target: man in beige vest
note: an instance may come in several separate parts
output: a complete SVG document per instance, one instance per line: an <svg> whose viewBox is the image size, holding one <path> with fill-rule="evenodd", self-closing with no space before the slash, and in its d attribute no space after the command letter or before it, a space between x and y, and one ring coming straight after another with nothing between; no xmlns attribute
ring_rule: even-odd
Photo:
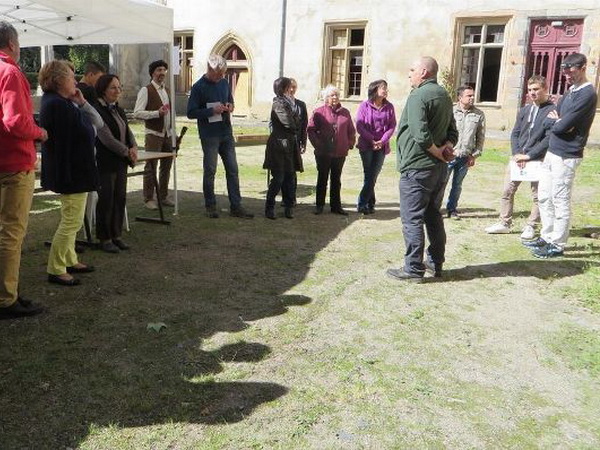
<svg viewBox="0 0 600 450"><path fill-rule="evenodd" d="M138 93L134 111L134 118L145 121L145 150L157 152L171 152L171 119L169 99L169 93L165 86L165 82L168 69L167 63L161 59L149 64L149 73L152 81L146 86L142 87ZM168 197L168 188L172 159L161 159L158 180L158 192L162 206L174 206L174 202ZM151 162L146 162L143 183L143 191L145 206L149 209L155 210L159 207L154 199L155 190L153 168Z"/></svg>

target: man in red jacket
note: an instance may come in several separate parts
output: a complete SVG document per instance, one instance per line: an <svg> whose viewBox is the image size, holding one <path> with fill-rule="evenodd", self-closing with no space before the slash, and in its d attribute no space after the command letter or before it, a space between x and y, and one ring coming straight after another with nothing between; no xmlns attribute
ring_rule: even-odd
<svg viewBox="0 0 600 450"><path fill-rule="evenodd" d="M17 65L20 54L18 35L16 29L8 22L0 21L0 319L9 319L34 315L43 311L42 307L21 297L18 292L19 273L22 243L26 232L34 187L34 165L36 158L34 140L45 141L48 137L46 130L35 125L29 83Z"/></svg>

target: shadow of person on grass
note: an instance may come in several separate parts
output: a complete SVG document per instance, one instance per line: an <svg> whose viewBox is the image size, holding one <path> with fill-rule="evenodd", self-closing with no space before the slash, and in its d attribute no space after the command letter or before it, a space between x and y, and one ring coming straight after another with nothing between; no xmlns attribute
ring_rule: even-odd
<svg viewBox="0 0 600 450"><path fill-rule="evenodd" d="M584 237L597 240L598 238L591 235L600 236L600 226L586 226L588 227L577 228L571 229L570 235L574 237Z"/></svg>
<svg viewBox="0 0 600 450"><path fill-rule="evenodd" d="M91 434L108 427L138 427L178 423L219 424L241 421L258 407L285 395L291 386L262 379L260 373L273 373L265 366L276 349L259 341L270 326L279 334L278 322L267 322L254 332L255 343L234 336L264 318L277 316L310 303L312 298L289 292L306 277L317 253L327 246L352 221L306 215L306 219L269 221L259 216L250 221L222 215L218 220L205 217L201 197L195 192L180 192L180 213L169 226L131 221L132 232L123 236L132 249L116 255L91 250L84 253L82 261L96 266L95 273L78 275L83 284L70 288L45 283L45 269L48 252L41 240L53 234L58 221L58 210L32 216L26 242L21 280L25 295L45 303L49 312L34 318L0 322L0 411L0 448L60 448L81 446ZM130 218L144 212L140 192L128 193ZM247 209L257 211L263 203L257 199L243 199ZM228 205L227 198L219 197L219 205Z"/></svg>
<svg viewBox="0 0 600 450"><path fill-rule="evenodd" d="M425 282L464 281L482 278L517 277L533 277L546 280L575 276L583 273L591 267L596 267L600 266L599 262L592 260L577 260L563 259L559 260L555 259L543 260L541 259L537 260L519 260L496 263L470 265L460 268L444 269L442 278L424 278Z"/></svg>
<svg viewBox="0 0 600 450"><path fill-rule="evenodd" d="M460 216L465 219L493 218L497 218L498 214L497 210L490 208L470 208L458 208ZM444 218L446 215L446 211L443 207L443 211Z"/></svg>
<svg viewBox="0 0 600 450"><path fill-rule="evenodd" d="M399 206L398 202L385 202L377 203L375 214L364 215L358 212L356 205L345 202L342 205L343 209L348 213L347 220L351 221L360 219L379 220L393 220L399 218ZM302 213L306 215L308 213L313 214L315 210L314 186L298 185L297 203L294 209L294 214ZM262 203L258 200L254 200L249 204L257 205L253 211L258 213L259 217L264 215L264 200ZM329 199L327 196L323 211L319 218L322 219L331 216L330 211ZM283 205L279 196L276 206L276 214L281 217L283 213ZM261 195L266 196L266 191L262 191ZM340 218L339 214L332 217Z"/></svg>
<svg viewBox="0 0 600 450"><path fill-rule="evenodd" d="M311 196L314 203L314 198L316 194L316 185L311 185L299 183L296 186L296 197L299 199L305 199L309 200ZM265 186L264 190L260 191L259 194L262 197L266 197L268 186L267 178L265 178ZM281 201L281 193L279 193L277 198Z"/></svg>
<svg viewBox="0 0 600 450"><path fill-rule="evenodd" d="M314 197L316 194L316 185L311 185L299 183L298 185L297 183L296 196L299 198ZM266 194L266 191L263 193Z"/></svg>

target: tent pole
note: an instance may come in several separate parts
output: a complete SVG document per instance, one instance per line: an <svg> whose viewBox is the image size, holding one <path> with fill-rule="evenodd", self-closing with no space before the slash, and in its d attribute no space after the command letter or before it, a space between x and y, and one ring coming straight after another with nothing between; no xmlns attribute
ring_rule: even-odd
<svg viewBox="0 0 600 450"><path fill-rule="evenodd" d="M178 197L177 174L177 158L176 156L177 152L176 148L177 144L176 141L177 137L176 132L176 102L175 104L176 93L175 78L173 65L176 61L175 56L173 53L174 47L171 42L168 47L169 62L171 66L171 70L169 70L170 98L171 126L171 147L173 154L173 173L174 201L175 205L174 210L174 215L178 215Z"/></svg>

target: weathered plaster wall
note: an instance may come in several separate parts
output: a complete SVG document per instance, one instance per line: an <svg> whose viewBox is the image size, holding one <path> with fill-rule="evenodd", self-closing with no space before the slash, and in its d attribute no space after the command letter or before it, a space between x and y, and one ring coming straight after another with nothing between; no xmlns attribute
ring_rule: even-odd
<svg viewBox="0 0 600 450"><path fill-rule="evenodd" d="M588 76L595 84L597 76L597 63L600 57L600 10L597 0L581 0L575 4L569 0L532 0L525 3L518 0L503 0L501 9L497 9L497 3L486 0L457 1L449 0L426 0L418 3L386 0L289 0L287 4L287 20L284 75L295 77L299 83L298 96L306 100L309 105L318 103L318 95L323 83L324 33L326 22L367 21L365 56L366 81L381 78L387 79L390 86L390 98L400 110L410 89L407 78L408 67L416 57L427 54L437 58L441 68L453 67L457 51L457 20L472 17L508 17L498 100L496 104L482 106L488 117L489 126L495 128L510 128L521 101L525 72L524 66L527 47L530 18L546 18L585 17L582 51L590 58ZM206 58L219 40L229 33L234 33L244 44L252 63L252 116L267 119L272 97L272 81L278 76L279 67L282 0L268 0L252 2L241 0L221 0L217 2L199 2L191 0L169 0L168 5L174 7L176 30L194 30L195 79L203 73ZM354 111L359 100L344 100L345 105ZM593 130L600 141L600 119Z"/></svg>

